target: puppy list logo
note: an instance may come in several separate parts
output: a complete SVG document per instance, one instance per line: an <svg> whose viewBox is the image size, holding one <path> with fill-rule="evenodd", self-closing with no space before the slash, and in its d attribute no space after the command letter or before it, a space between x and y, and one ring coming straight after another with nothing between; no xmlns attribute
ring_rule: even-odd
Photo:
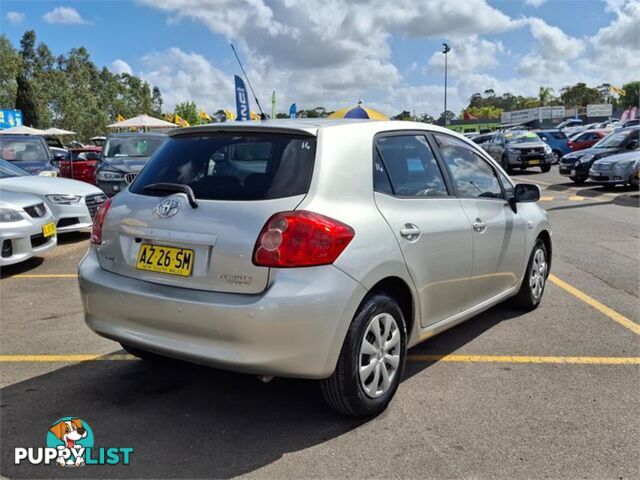
<svg viewBox="0 0 640 480"><path fill-rule="evenodd" d="M73 417L63 417L50 426L46 439L46 447L31 448L17 447L15 451L15 465L19 464L24 460L33 465L54 463L63 467L74 467L88 465L115 465L120 464L129 465L130 457L134 450L132 447L126 447L94 448L94 437L93 432L88 424L79 418Z"/></svg>

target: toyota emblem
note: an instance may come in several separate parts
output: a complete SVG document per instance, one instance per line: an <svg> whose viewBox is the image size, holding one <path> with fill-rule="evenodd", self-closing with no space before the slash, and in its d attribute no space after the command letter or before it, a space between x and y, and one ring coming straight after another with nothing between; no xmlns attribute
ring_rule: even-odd
<svg viewBox="0 0 640 480"><path fill-rule="evenodd" d="M154 209L154 211L159 217L166 218L174 216L180 208L180 202L174 199L165 199L160 202Z"/></svg>

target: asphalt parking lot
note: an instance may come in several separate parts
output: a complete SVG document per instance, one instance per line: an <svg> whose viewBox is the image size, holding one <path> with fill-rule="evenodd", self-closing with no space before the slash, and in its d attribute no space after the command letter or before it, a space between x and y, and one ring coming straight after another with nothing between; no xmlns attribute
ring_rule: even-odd
<svg viewBox="0 0 640 480"><path fill-rule="evenodd" d="M504 304L412 349L405 378L390 408L383 415L365 422L339 416L326 407L315 382L277 379L266 385L251 377L171 361L154 365L126 356L116 343L99 338L84 326L75 270L88 245L88 234L61 237L61 245L45 258L5 269L0 280L1 336L1 473L5 478L212 478L242 476L261 478L590 478L640 478L640 417L637 412L640 395L640 193L630 188L605 189L588 184L577 187L558 175L556 168L546 174L515 174L515 180L538 183L543 189L542 205L549 211L554 231L553 271L540 309L524 315ZM135 449L129 466L89 466L73 469L51 466L14 465L14 447L44 447L48 425L63 416L78 416L91 424L97 446L127 446Z"/></svg>

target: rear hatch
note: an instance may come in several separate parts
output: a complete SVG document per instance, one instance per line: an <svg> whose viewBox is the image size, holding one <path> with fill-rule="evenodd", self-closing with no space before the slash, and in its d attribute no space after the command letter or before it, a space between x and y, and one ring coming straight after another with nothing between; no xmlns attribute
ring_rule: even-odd
<svg viewBox="0 0 640 480"><path fill-rule="evenodd" d="M309 188L314 165L316 145L315 137L304 132L256 131L244 128L233 131L209 131L177 135L169 139L139 175L129 189L115 197L104 224L101 245L97 248L101 267L111 272L151 282L179 287L214 291L253 294L263 291L267 287L269 268L255 266L252 261L254 245L264 224L274 213L294 210L304 198ZM197 208L192 207L185 193L157 191L152 185L157 183L190 186L197 202Z"/></svg>

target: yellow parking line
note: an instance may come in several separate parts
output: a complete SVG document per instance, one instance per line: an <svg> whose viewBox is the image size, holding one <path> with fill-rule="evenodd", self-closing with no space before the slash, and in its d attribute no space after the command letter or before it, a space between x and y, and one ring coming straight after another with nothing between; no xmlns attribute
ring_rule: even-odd
<svg viewBox="0 0 640 480"><path fill-rule="evenodd" d="M539 200L542 201L550 201L554 200L555 197L553 196L541 196Z"/></svg>
<svg viewBox="0 0 640 480"><path fill-rule="evenodd" d="M593 357L571 356L523 356L501 355L459 355L455 354L447 355L438 355L416 354L407 356L409 361L420 362L440 361L445 362L480 363L523 363L546 364L593 364L608 365L635 364L640 365L640 357Z"/></svg>
<svg viewBox="0 0 640 480"><path fill-rule="evenodd" d="M583 196L577 195L573 195L569 197L570 202L571 201L581 201L585 199L585 197Z"/></svg>
<svg viewBox="0 0 640 480"><path fill-rule="evenodd" d="M616 322L640 336L640 324L636 323L623 315L610 308L581 291L552 274L549 277L549 281L556 285L577 298L581 300Z"/></svg>
<svg viewBox="0 0 640 480"><path fill-rule="evenodd" d="M77 274L18 274L20 275L16 275L8 277L9 278L77 278Z"/></svg>
<svg viewBox="0 0 640 480"><path fill-rule="evenodd" d="M435 361L459 363L519 363L542 364L587 364L610 365L640 365L640 357L595 357L573 356L525 356L503 355L470 355L454 354L446 355L424 354L412 354L406 358L411 362L430 362ZM136 357L126 354L91 355L87 354L73 354L71 355L0 355L0 363L66 363L96 361L122 361L135 360Z"/></svg>

